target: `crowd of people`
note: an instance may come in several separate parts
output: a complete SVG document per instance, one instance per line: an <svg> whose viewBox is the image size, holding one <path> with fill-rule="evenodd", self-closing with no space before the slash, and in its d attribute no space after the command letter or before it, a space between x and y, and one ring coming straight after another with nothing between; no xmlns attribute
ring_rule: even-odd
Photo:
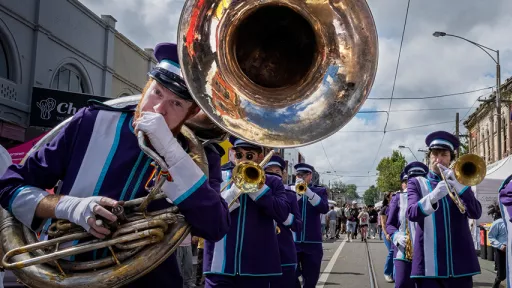
<svg viewBox="0 0 512 288"><path fill-rule="evenodd" d="M333 239L340 239L340 235L347 234L347 240L351 242L356 239L360 239L361 242L378 237L382 241L382 230L380 224L380 219L379 214L382 208L371 205L360 207L357 201L352 202L339 205L330 205L330 211L326 214L321 214L322 232L323 238L324 240Z"/></svg>

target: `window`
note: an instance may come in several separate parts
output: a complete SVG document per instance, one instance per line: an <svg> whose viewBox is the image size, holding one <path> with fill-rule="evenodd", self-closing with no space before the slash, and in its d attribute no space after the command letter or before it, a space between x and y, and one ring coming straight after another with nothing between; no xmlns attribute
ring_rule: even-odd
<svg viewBox="0 0 512 288"><path fill-rule="evenodd" d="M85 86L80 73L75 68L70 65L65 65L60 68L58 72L55 76L52 82L51 87L53 89L72 92L85 93Z"/></svg>
<svg viewBox="0 0 512 288"><path fill-rule="evenodd" d="M6 48L5 50L4 45L1 40L0 43L0 78L9 79L10 79L9 66L8 58Z"/></svg>

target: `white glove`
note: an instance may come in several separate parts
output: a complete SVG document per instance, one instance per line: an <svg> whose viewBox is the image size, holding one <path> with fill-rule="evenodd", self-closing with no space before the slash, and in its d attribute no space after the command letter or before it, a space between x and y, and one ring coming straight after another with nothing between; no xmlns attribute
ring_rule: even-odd
<svg viewBox="0 0 512 288"><path fill-rule="evenodd" d="M458 182L456 178L452 169L449 169L443 166L444 165L439 165L440 167L440 169L442 169L446 179L446 182L450 185L455 189L457 193L460 193L466 186L463 185Z"/></svg>
<svg viewBox="0 0 512 288"><path fill-rule="evenodd" d="M310 190L308 186L306 189L305 195L308 197L309 200L313 199L313 198L316 194ZM296 187L300 184L306 182L301 178L297 178L296 181L295 188L294 186L294 191L297 191Z"/></svg>
<svg viewBox="0 0 512 288"><path fill-rule="evenodd" d="M396 239L398 246L404 248L406 246L406 242L407 238L405 234L406 233L401 232L397 232L397 235L394 237L398 237Z"/></svg>
<svg viewBox="0 0 512 288"><path fill-rule="evenodd" d="M65 219L82 227L88 232L99 238L103 238L111 232L103 226L97 225L95 215L99 215L112 222L117 220L116 216L101 206L117 207L118 201L106 197L96 196L84 198L80 198L71 196L62 196L60 199L55 208L55 216L59 219Z"/></svg>
<svg viewBox="0 0 512 288"><path fill-rule="evenodd" d="M429 194L431 198L430 199L432 204L434 204L436 203L448 194L448 190L444 181L440 181L437 185L435 189Z"/></svg>
<svg viewBox="0 0 512 288"><path fill-rule="evenodd" d="M239 193L239 189L233 184L230 188L222 192L221 195L227 203L229 205L233 200ZM240 206L239 201L239 199L237 199L235 203L229 208L229 212L231 212L236 209Z"/></svg>
<svg viewBox="0 0 512 288"><path fill-rule="evenodd" d="M171 167L187 156L187 154L180 145L169 128L164 118L161 114L150 112L142 112L141 116L136 121L135 130L144 132L148 138L156 152L163 157L166 163Z"/></svg>

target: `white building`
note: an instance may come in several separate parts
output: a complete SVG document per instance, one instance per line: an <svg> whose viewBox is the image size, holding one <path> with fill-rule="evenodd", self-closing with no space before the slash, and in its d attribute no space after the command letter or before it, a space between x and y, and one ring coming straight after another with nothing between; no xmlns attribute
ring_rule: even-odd
<svg viewBox="0 0 512 288"><path fill-rule="evenodd" d="M88 96L83 94L111 97L140 93L147 78L146 74L156 62L152 56L152 49L142 50L115 30L116 21L112 16L106 15L98 16L76 0L36 0L28 1L0 0L0 144L9 147L31 139L39 132L29 126L52 127L34 117L43 112L38 109L42 97L47 97L52 94L52 89L69 92L61 95L53 109L53 114L61 114L58 119L66 118L72 115L80 105L87 102ZM40 93L45 95L33 95Z"/></svg>
<svg viewBox="0 0 512 288"><path fill-rule="evenodd" d="M293 183L295 180L294 166L299 163L303 163L305 162L305 158L304 157L297 148L288 148L282 150L281 154L283 158L287 164L288 183Z"/></svg>

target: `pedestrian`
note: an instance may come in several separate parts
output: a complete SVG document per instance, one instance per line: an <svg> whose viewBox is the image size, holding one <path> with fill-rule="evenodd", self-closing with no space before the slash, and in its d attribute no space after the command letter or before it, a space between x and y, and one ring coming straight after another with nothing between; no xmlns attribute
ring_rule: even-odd
<svg viewBox="0 0 512 288"><path fill-rule="evenodd" d="M378 218L378 212L375 210L373 205L369 205L368 207L369 211L368 210L369 218L369 233L371 237L371 239L375 239L375 236L377 232Z"/></svg>
<svg viewBox="0 0 512 288"><path fill-rule="evenodd" d="M393 276L393 272L394 268L393 263L393 251L392 246L391 237L386 231L386 226L388 207L392 196L392 192L388 192L384 197L383 204L380 214L381 223L382 231L384 242L388 250L388 254L385 261L384 270L384 276L385 280L389 283L394 283Z"/></svg>
<svg viewBox="0 0 512 288"><path fill-rule="evenodd" d="M330 239L334 239L335 237L336 231L337 217L337 213L334 209L334 206L332 206L331 205L330 210L327 215L327 217L329 225L329 231Z"/></svg>
<svg viewBox="0 0 512 288"><path fill-rule="evenodd" d="M492 287L496 288L500 287L501 282L506 279L506 255L507 231L506 226L504 222L498 205L496 205L490 209L488 214L493 214L494 221L492 224L488 233L488 238L491 244L495 249L495 263L497 270L495 281Z"/></svg>
<svg viewBox="0 0 512 288"><path fill-rule="evenodd" d="M190 234L182 241L182 242L176 251L176 256L180 272L183 279L183 288L189 288L196 287L194 279L194 269L192 259L193 259L192 250L192 238Z"/></svg>
<svg viewBox="0 0 512 288"><path fill-rule="evenodd" d="M364 207L358 216L359 222L360 220L361 237L361 241L366 241L367 239L367 231L369 224L369 215L366 207Z"/></svg>
<svg viewBox="0 0 512 288"><path fill-rule="evenodd" d="M321 223L322 239L327 238L328 227L325 226L327 226L326 221L327 214L322 214L320 215Z"/></svg>

